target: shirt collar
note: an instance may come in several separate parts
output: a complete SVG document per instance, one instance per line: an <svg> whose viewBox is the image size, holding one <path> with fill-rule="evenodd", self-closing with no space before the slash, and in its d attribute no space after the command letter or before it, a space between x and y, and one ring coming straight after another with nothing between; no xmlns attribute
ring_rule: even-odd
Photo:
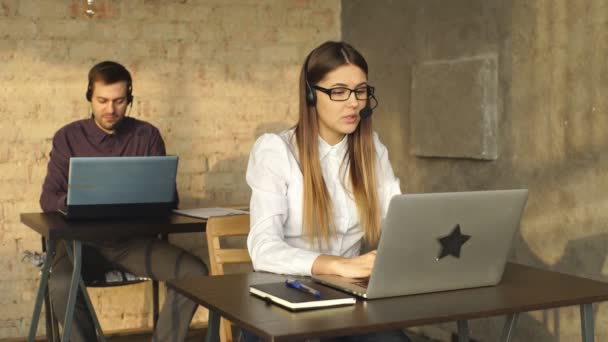
<svg viewBox="0 0 608 342"><path fill-rule="evenodd" d="M130 118L123 118L122 121L113 134L109 134L98 127L93 118L89 118L91 119L85 121L84 125L87 135L91 137L96 143L100 143L106 138L113 135L120 139L124 135L128 133L132 128L131 122Z"/></svg>
<svg viewBox="0 0 608 342"><path fill-rule="evenodd" d="M321 159L325 158L329 154L336 155L342 157L346 150L348 141L348 135L345 135L343 139L338 143L333 146L329 144L320 136L318 137L319 151L319 158Z"/></svg>
<svg viewBox="0 0 608 342"><path fill-rule="evenodd" d="M101 143L104 138L109 135L109 134L105 132L101 129L98 127L93 118L89 118L91 119L85 121L84 123L84 127L87 134L89 136L97 143Z"/></svg>

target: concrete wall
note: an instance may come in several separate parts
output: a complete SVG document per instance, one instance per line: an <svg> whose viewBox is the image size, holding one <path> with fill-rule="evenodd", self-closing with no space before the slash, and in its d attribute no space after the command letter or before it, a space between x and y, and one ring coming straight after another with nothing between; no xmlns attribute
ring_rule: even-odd
<svg viewBox="0 0 608 342"><path fill-rule="evenodd" d="M0 338L25 336L29 326L38 279L38 269L20 260L26 250L40 250L40 236L19 223L19 213L40 211L38 200L54 132L69 121L88 117L89 107L84 98L87 72L94 63L107 59L119 61L133 71L135 100L130 115L155 124L164 136L168 152L180 156L178 183L182 208L249 203L249 191L244 179L247 156L254 139L263 132L287 127L293 124L297 116L297 75L306 53L324 40L340 38L340 2L336 0L190 0L159 1L155 0L96 0L97 14L91 20L84 15L86 0L0 0L0 160L0 318ZM90 291L103 327L107 330L151 326L151 285L142 285ZM201 234L189 234L171 238L177 243L201 256L206 256ZM207 320L200 310L196 320Z"/></svg>
<svg viewBox="0 0 608 342"><path fill-rule="evenodd" d="M382 139L388 146L392 162L406 192L426 192L495 189L526 187L531 191L521 228L514 240L513 261L608 282L606 255L608 248L608 161L606 149L608 145L608 82L608 3L602 0L579 1L557 0L545 1L467 0L446 1L434 0L374 1L352 0L343 2L342 16L343 38L362 50L370 65L371 83L376 86L381 103L374 115L374 122ZM495 160L419 156L411 138L412 98L413 73L421 66L438 61L451 62L490 55L497 60L496 134L497 156ZM515 341L572 341L581 339L577 307L524 314L520 319ZM472 337L484 341L496 341L504 318L471 321ZM607 305L596 305L596 336L599 341L608 340ZM422 328L427 334L446 341L455 323ZM455 114L463 100L459 93L443 92L437 100L454 105ZM464 146L466 141L451 137L443 141L444 147L454 144ZM471 125L472 139L485 132ZM442 79L425 79L440 88ZM468 82L470 75L464 75L462 84ZM433 133L416 131L419 135Z"/></svg>

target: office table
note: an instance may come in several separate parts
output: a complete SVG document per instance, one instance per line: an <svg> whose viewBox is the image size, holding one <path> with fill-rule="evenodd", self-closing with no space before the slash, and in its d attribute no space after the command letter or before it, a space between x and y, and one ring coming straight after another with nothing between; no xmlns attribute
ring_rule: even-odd
<svg viewBox="0 0 608 342"><path fill-rule="evenodd" d="M512 337L518 314L523 312L575 305L579 305L581 310L582 341L587 342L594 341L593 312L592 303L608 300L608 283L602 282L512 263L508 263L501 283L496 286L369 300L358 300L355 305L320 309L300 312L292 312L249 295L249 284L282 281L287 277L264 273L239 274L219 276L188 278L168 282L167 284L210 310L208 341L218 341L217 326L220 315L268 341L289 341L376 332L453 321L458 321L459 342L468 341L468 327L467 320L500 315L508 315L502 334L502 341L508 341Z"/></svg>
<svg viewBox="0 0 608 342"><path fill-rule="evenodd" d="M156 236L160 234L198 232L204 232L206 227L206 219L188 217L174 214L168 217L158 218L113 219L95 220L66 220L62 214L52 212L50 213L22 213L20 217L22 223L40 234L46 242L47 259L43 266L30 329L27 341L34 341L40 313L47 288L51 260L50 256L54 249L54 242L59 239L72 241L72 249L73 271L62 337L61 341L68 341L71 331L72 320L78 287L82 287L86 304L92 311L92 305L81 280L80 274L82 263L81 257L82 241L93 240L111 240L150 236ZM93 310L94 323L99 329L99 324ZM47 301L47 312L49 307Z"/></svg>

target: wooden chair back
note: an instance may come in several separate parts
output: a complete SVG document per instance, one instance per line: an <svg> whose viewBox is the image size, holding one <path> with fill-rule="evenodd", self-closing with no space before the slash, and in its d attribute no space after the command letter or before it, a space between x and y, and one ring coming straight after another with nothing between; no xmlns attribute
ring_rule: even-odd
<svg viewBox="0 0 608 342"><path fill-rule="evenodd" d="M243 264L252 263L247 248L224 248L222 245L222 240L228 237L246 237L250 229L250 219L249 215L232 215L230 216L209 217L206 227L206 233L208 248L210 268L211 268L210 275L221 275L225 274L224 266L230 264ZM233 342L230 322L222 318L220 326L220 340L223 342Z"/></svg>

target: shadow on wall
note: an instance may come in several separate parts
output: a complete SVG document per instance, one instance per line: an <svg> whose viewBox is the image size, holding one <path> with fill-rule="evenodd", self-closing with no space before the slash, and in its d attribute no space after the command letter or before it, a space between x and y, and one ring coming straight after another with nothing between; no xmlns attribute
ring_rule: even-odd
<svg viewBox="0 0 608 342"><path fill-rule="evenodd" d="M205 179L204 187L206 196L199 197L195 195L188 197L189 196L180 197L180 208L212 207L221 206L243 206L248 207L250 199L250 189L246 183L245 176L249 154L236 157L232 157L217 161L204 175ZM205 236L199 237L199 233L193 233L189 234L173 234L170 238L172 242L190 251L201 258L205 263L209 263L207 245ZM283 122L271 122L258 125L255 130L251 146L256 139L264 133L277 133L289 128L290 124ZM237 238L233 240L227 239L225 244L237 248L245 246L245 240ZM203 241L202 248L199 241ZM194 238L192 234L196 235Z"/></svg>
<svg viewBox="0 0 608 342"><path fill-rule="evenodd" d="M560 258L554 264L550 265L544 262L533 253L519 232L514 239L514 244L520 247L516 255L511 260L543 269L548 269L559 272L567 273L563 270L577 270L575 275L600 281L608 282L608 275L604 268L608 251L608 233L604 233L568 241ZM535 341L561 341L560 334L560 318L568 315L558 313L561 309L542 310L540 321L529 314L520 315L517 325L520 328L515 330L515 339L524 341L524 336L529 339L532 333ZM597 319L598 305L594 306L595 323L599 323ZM566 324L575 326L581 325L574 314L575 322ZM601 341L602 339L597 328L595 334ZM573 312L578 313L578 307L573 307ZM528 333L525 335L517 333L524 330ZM548 327L552 327L552 333ZM585 251L584 255L581 251Z"/></svg>
<svg viewBox="0 0 608 342"><path fill-rule="evenodd" d="M603 209L607 202L604 193L608 181L604 176L606 162L577 161L563 161L547 162L535 169L519 161L503 158L493 163L465 160L452 161L441 158L419 158L420 171L414 170L413 175L422 185L415 190L424 192L464 191L521 188L529 188L530 194L521 227L513 239L511 261L600 281L608 282L608 265L605 260L608 253L608 215ZM580 333L579 306L520 314L513 341L555 342L577 340ZM503 327L504 317L471 321L471 328L489 341L498 340ZM598 340L606 340L608 336L608 323L596 315L594 320L596 329L595 334ZM455 331L455 324L442 325L441 330ZM594 305L594 312L603 312L606 304ZM429 330L430 336L435 333Z"/></svg>
<svg viewBox="0 0 608 342"><path fill-rule="evenodd" d="M561 256L557 262L551 265L542 261L528 246L522 235L518 232L514 238L513 245L519 247L516 254L510 258L511 261L539 268L565 273L564 270L578 270L576 275L601 281L608 282L608 274L603 270L608 250L608 233L596 235L568 241ZM577 336L561 336L561 330L568 331L580 331L579 306L573 306L568 308L552 309L539 311L535 314L529 313L523 313L519 315L513 338L514 341L549 341L554 342L569 341L573 339L579 340ZM505 319L504 315L485 319L478 319L470 322L472 331L484 331L488 333L485 337L489 341L499 341ZM600 340L604 340L597 323L601 323L597 320L598 306L594 305L594 310L596 331L595 336ZM581 250L590 251L592 255L585 253L585 261L581 257ZM443 325L448 330L454 330L454 324ZM571 330L565 326L572 326Z"/></svg>
<svg viewBox="0 0 608 342"><path fill-rule="evenodd" d="M607 201L604 193L608 180L604 177L606 166L604 161L573 160L545 162L535 168L516 159L503 158L491 163L465 160L456 162L440 159L420 158L424 164L415 175L425 187L416 190L429 192L530 188L530 195L520 230L514 239L511 260L519 263L593 279L608 282L608 266L605 266L608 253L608 236L607 229L608 215L604 209ZM515 341L570 341L580 332L578 307L568 307L520 315L515 334ZM498 338L504 319L499 317L485 320L477 320L470 325L479 333ZM608 337L607 321L595 318L596 335L600 341ZM595 312L605 304L594 306ZM453 331L454 325L443 327Z"/></svg>
<svg viewBox="0 0 608 342"><path fill-rule="evenodd" d="M199 197L194 194L190 197L186 197L180 198L180 207L188 208L239 205L249 205L250 195L250 191L245 178L246 171L249 153L236 157L232 157L220 160L214 163L212 167L205 173L205 196ZM266 133L278 133L291 127L290 123L280 122L270 122L261 124L256 127L251 145L248 150L249 151L259 136Z"/></svg>
<svg viewBox="0 0 608 342"><path fill-rule="evenodd" d="M510 261L544 269L565 273L564 270L577 270L575 275L600 281L608 282L608 270L605 270L606 255L608 255L608 233L604 233L568 241L558 261L551 265L544 262L529 248L519 231L512 242L519 247L516 257L511 256ZM579 306L571 306L566 308L544 310L533 313L521 313L518 318L512 339L514 341L540 341L562 342L580 340ZM470 325L471 332L479 332L472 335L471 341L500 341L505 319L505 315L487 318L471 320ZM606 340L605 329L598 329L601 322L598 318L599 305L594 305L594 316L595 336L599 342ZM454 332L456 328L455 322L440 324L442 330ZM590 250L592 255L586 255L583 261L581 257L580 250ZM452 342L457 340L456 335L452 335ZM561 333L571 331L575 332L567 335ZM431 336L436 334L429 330ZM423 334L426 330L423 326L422 330Z"/></svg>

